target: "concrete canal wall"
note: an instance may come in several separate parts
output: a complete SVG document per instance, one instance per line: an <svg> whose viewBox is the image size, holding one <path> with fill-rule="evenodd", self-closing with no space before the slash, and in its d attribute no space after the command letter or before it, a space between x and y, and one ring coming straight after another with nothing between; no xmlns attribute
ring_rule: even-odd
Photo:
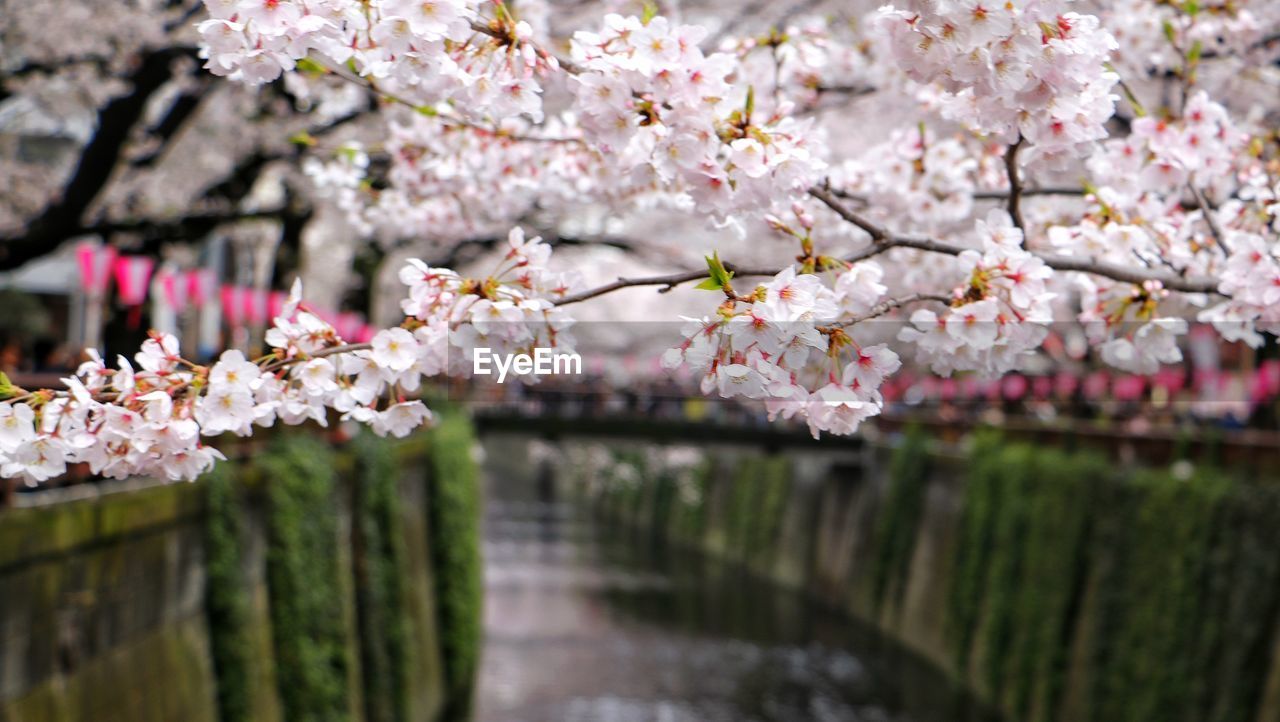
<svg viewBox="0 0 1280 722"><path fill-rule="evenodd" d="M195 484L107 486L95 495L0 511L0 722L309 721L426 722L453 717L467 707L479 644L480 582L476 480L470 426L454 417L429 434L398 445L363 437L337 450L306 431L282 436L242 461L228 462Z"/></svg>
<svg viewBox="0 0 1280 722"><path fill-rule="evenodd" d="M1156 471L1120 467L1093 451L1070 452L981 434L964 448L945 447L919 434L907 434L856 452L798 448L772 454L747 445L648 446L612 441L557 441L567 479L605 514L670 540L739 562L756 573L797 588L875 625L927 658L1016 720L1028 722L1275 722L1280 719L1280 535L1280 487L1236 479L1186 462Z"/></svg>

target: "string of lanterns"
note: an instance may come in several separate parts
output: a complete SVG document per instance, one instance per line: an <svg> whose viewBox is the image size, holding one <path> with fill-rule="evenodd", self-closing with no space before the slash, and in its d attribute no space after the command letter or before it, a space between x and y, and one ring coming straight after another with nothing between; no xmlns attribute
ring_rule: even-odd
<svg viewBox="0 0 1280 722"><path fill-rule="evenodd" d="M119 305L128 311L129 325L135 329L140 324L142 310L148 301L161 303L179 317L190 312L201 313L216 308L226 327L233 331L246 328L262 328L281 312L287 296L286 292L231 284L220 285L214 270L206 268L178 269L163 267L157 270L155 260L150 256L121 254L115 247L87 240L76 248L76 254L82 288L89 300L90 316L100 313L101 306L108 298L113 287ZM313 308L317 315L333 326L343 338L356 342L365 342L373 336L375 329L367 323L364 315L356 312L339 312L323 308ZM100 318L92 318L87 322L91 327L100 323ZM152 297L152 288L158 291L158 297Z"/></svg>

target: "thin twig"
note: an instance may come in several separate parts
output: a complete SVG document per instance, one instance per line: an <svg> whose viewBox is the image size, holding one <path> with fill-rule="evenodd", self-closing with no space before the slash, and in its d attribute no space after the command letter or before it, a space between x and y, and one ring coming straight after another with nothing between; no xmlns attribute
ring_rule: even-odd
<svg viewBox="0 0 1280 722"><path fill-rule="evenodd" d="M356 344L346 344L330 347L302 356L279 360L266 364L263 368L264 372L274 371L298 363L340 354L368 350L373 347L368 343L358 343Z"/></svg>
<svg viewBox="0 0 1280 722"><path fill-rule="evenodd" d="M1187 186L1194 198L1216 242L1226 255L1231 255L1231 251L1225 239L1225 235L1213 214L1213 208L1206 199L1201 190L1188 180Z"/></svg>
<svg viewBox="0 0 1280 722"><path fill-rule="evenodd" d="M706 270L696 270L655 276L636 278L620 278L610 283L558 299L554 303L558 306L573 304L613 292L623 288L647 286L664 286L660 292L665 292L681 284L710 277ZM775 276L783 269L741 269L726 263L724 267L737 277L760 276Z"/></svg>
<svg viewBox="0 0 1280 722"><path fill-rule="evenodd" d="M832 325L843 328L876 318L908 304L919 302L932 301L943 303L949 305L953 299L946 295L917 293L895 299L889 299L878 304L866 313Z"/></svg>

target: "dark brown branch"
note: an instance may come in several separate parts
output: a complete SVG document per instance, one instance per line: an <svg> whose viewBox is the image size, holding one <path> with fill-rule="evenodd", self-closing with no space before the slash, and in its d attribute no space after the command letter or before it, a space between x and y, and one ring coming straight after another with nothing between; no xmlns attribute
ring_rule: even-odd
<svg viewBox="0 0 1280 722"><path fill-rule="evenodd" d="M1019 193L1022 197L1045 196L1066 196L1081 197L1087 194L1083 188L1063 187L1043 187L1041 188L1022 188ZM976 200L1008 200L1011 194L1007 189L1002 191L975 191L972 196Z"/></svg>
<svg viewBox="0 0 1280 722"><path fill-rule="evenodd" d="M1212 294L1218 293L1218 281L1211 278L1186 278L1174 272L1141 267L1131 267L1092 259L1041 253L1033 253L1051 267L1060 271L1075 271L1087 273L1126 283L1142 284L1148 281L1158 281L1167 289L1181 292ZM816 186L810 189L810 194L821 201L845 220L867 232L872 238L872 247L856 254L848 259L854 261L866 259L896 247L903 247L956 256L969 249L928 237L895 234L856 213L843 204L826 188Z"/></svg>
<svg viewBox="0 0 1280 722"><path fill-rule="evenodd" d="M1017 155L1023 144L1023 138L1020 133L1015 143L1009 146L1004 156L1004 161L1009 187L1006 209L1016 227L1023 232L1025 241L1026 228L1022 216L1020 202L1023 191L1021 175L1018 166Z"/></svg>
<svg viewBox="0 0 1280 722"><path fill-rule="evenodd" d="M652 286L663 286L662 293L684 283L708 278L708 273L705 269L639 278L620 278L615 281L592 289L569 295L555 301L555 305L567 305L583 301L629 287ZM761 276L775 276L783 269L741 269L726 263L725 268L738 277Z"/></svg>
<svg viewBox="0 0 1280 722"><path fill-rule="evenodd" d="M180 46L155 50L143 56L129 79L133 91L110 101L98 111L97 130L82 152L77 166L56 200L52 202L30 223L22 234L16 237L0 238L0 270L12 269L51 251L62 241L77 234L84 224L84 216L111 179L130 134L141 119L152 96L171 80L173 62L180 57L195 57L195 48Z"/></svg>
<svg viewBox="0 0 1280 722"><path fill-rule="evenodd" d="M173 102L164 116L155 125L148 129L148 134L157 139L157 147L144 155L130 160L130 166L134 168L151 167L162 158L170 145L185 125L192 119L207 96L212 86L214 77L210 74L202 74L193 89L178 96Z"/></svg>

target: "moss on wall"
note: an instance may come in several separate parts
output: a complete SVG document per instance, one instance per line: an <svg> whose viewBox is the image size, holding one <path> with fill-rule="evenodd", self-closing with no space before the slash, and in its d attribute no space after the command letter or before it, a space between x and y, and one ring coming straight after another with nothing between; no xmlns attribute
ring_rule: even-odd
<svg viewBox="0 0 1280 722"><path fill-rule="evenodd" d="M365 718L368 722L407 722L410 691L408 648L409 633L406 609L406 558L395 460L390 443L364 432L353 442L359 475L353 493L354 545L353 565L358 615Z"/></svg>
<svg viewBox="0 0 1280 722"><path fill-rule="evenodd" d="M929 471L928 438L919 427L911 427L894 450L890 463L888 487L881 511L878 515L873 540L874 555L870 571L873 603L877 612L882 608L891 592L896 590L896 602L900 599L918 535L920 521L923 514Z"/></svg>
<svg viewBox="0 0 1280 722"><path fill-rule="evenodd" d="M428 508L446 693L445 719L464 719L469 711L479 659L482 632L481 617L483 586L479 539L480 492L477 466L473 457L474 435L470 422L458 412L444 415L430 433L432 468L428 483Z"/></svg>
<svg viewBox="0 0 1280 722"><path fill-rule="evenodd" d="M1073 717L1111 722L1253 720L1263 693L1280 602L1280 562L1267 540L1280 516L1280 490L1233 482L1208 470L1184 480L1167 470L1119 471L1098 455L1003 443L996 435L978 438L970 453L960 536L955 551L948 624L956 668L964 676L975 659L981 663L971 679L1016 720L1060 720L1066 694L1073 694ZM1068 690L1073 648L1084 656L1075 689Z"/></svg>
<svg viewBox="0 0 1280 722"><path fill-rule="evenodd" d="M207 499L205 531L206 575L205 603L208 619L213 666L216 674L219 718L222 722L247 722L252 719L249 674L252 651L248 634L249 616L249 600L246 581L241 572L241 512L236 499L230 466L223 464L204 477Z"/></svg>
<svg viewBox="0 0 1280 722"><path fill-rule="evenodd" d="M335 447L310 433L284 434L265 453L245 461L222 464L196 484L154 486L51 506L0 511L0 590L0 626L13 632L0 652L0 719L45 722L97 719L275 720L435 720L444 704L438 628L449 631L454 689L469 688L479 651L480 581L476 477L469 420L453 415L423 444L422 437L396 446L365 437L349 448ZM429 462L434 468L428 500L423 470ZM436 604L436 594L450 594L448 615ZM346 534L348 501L352 528Z"/></svg>
<svg viewBox="0 0 1280 722"><path fill-rule="evenodd" d="M322 442L306 435L286 436L274 443L269 452L258 460L265 477L269 503L268 583L271 597L271 616L279 691L286 718L293 722L344 722L350 718L349 659L339 571L337 518L334 511L337 482L333 452Z"/></svg>

